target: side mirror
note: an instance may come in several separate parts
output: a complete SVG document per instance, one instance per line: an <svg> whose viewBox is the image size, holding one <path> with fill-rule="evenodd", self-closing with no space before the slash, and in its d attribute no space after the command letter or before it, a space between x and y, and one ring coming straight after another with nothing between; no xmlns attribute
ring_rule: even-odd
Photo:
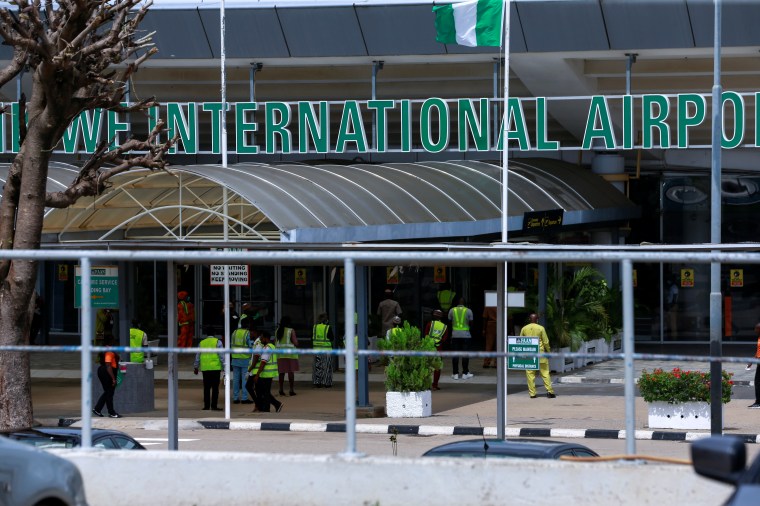
<svg viewBox="0 0 760 506"><path fill-rule="evenodd" d="M713 436L708 438L698 440L691 444L691 453L694 470L700 475L715 480L731 484L736 484L745 470L746 462L746 449L743 441L739 438L731 436Z"/></svg>

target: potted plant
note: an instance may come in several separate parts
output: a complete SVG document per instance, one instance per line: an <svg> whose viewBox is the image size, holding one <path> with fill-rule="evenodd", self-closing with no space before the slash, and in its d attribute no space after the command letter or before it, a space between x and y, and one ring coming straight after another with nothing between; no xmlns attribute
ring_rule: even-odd
<svg viewBox="0 0 760 506"><path fill-rule="evenodd" d="M388 356L388 363L385 369L386 377L386 412L389 417L425 417L432 415L431 391L433 370L442 366L442 359L437 356L399 356ZM432 352L436 351L434 340L429 337L422 337L418 328L405 321L397 332L391 332L389 339L378 339L378 349L386 351L421 351Z"/></svg>
<svg viewBox="0 0 760 506"><path fill-rule="evenodd" d="M641 396L648 404L649 428L710 429L710 388L711 378L709 373L698 371L686 371L676 368L668 372L658 368L651 373L643 370L638 382ZM730 374L726 371L722 371L721 386L722 404L728 403L731 398L733 382Z"/></svg>

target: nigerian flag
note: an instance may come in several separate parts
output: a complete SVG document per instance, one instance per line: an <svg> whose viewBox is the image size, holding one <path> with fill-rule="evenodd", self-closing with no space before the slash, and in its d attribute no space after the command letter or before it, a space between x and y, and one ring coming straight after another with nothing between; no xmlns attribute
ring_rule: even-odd
<svg viewBox="0 0 760 506"><path fill-rule="evenodd" d="M447 44L456 44L468 46L500 46L502 41L501 31L504 0L468 0L457 3L432 7L435 15L436 41Z"/></svg>

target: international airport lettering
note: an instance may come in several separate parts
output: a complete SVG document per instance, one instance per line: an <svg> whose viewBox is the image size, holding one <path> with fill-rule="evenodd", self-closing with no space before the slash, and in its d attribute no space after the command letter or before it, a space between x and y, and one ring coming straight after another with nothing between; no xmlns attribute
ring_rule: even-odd
<svg viewBox="0 0 760 506"><path fill-rule="evenodd" d="M470 151L503 150L505 135L508 148L523 151L587 150L597 146L606 149L681 149L693 147L689 142L689 131L710 121L708 110L709 94L686 93L675 95L637 95L572 97L588 103L584 134L580 144L566 145L549 138L549 112L552 104L569 98L508 98L506 120L502 119L497 136L493 135L492 106L504 103L502 98L400 100L386 99L370 100L274 102L240 102L228 104L229 116L227 127L233 140L232 152L237 154L340 153L404 152L423 151L434 153L447 150ZM169 102L149 109L143 129L149 131L163 118L168 129L163 139L176 136L179 140L169 153L221 153L222 102ZM96 109L80 113L64 133L58 148L65 153L93 153L102 139L111 139L111 150L132 134L133 124L127 121L127 116L111 110ZM746 107L759 108L760 94L728 91L722 93L723 118L721 148L760 147L760 129L747 124ZM19 148L19 103L4 103L11 113L0 116L0 153L17 153ZM529 120L524 111L524 105L535 111L535 121ZM400 126L391 130L391 124Z"/></svg>

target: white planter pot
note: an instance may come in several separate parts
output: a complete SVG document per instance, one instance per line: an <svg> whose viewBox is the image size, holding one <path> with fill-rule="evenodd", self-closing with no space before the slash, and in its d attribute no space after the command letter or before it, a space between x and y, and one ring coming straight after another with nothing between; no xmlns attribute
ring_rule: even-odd
<svg viewBox="0 0 760 506"><path fill-rule="evenodd" d="M700 429L707 430L711 429L711 421L710 404L706 402L690 402L674 404L659 401L648 403L648 425L650 429Z"/></svg>
<svg viewBox="0 0 760 506"><path fill-rule="evenodd" d="M386 413L388 417L392 418L415 417L413 418L424 417L428 417L432 415L432 399L431 390L420 392L386 392Z"/></svg>

